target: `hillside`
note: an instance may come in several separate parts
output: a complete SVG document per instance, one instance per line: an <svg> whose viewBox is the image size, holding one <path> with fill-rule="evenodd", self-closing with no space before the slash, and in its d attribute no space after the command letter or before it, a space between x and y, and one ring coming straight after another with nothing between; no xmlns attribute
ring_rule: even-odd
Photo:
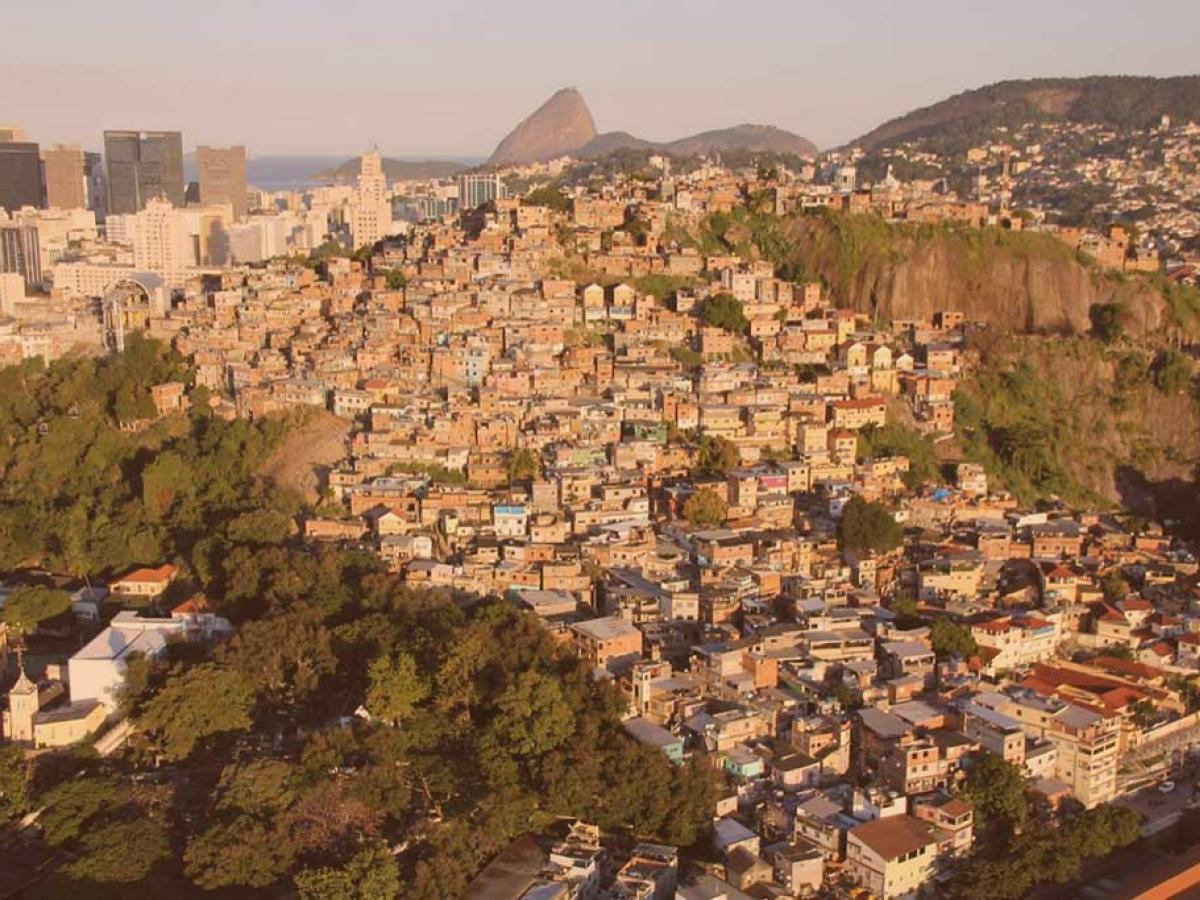
<svg viewBox="0 0 1200 900"><path fill-rule="evenodd" d="M545 161L575 152L592 140L597 133L591 114L580 92L573 88L563 88L522 121L500 142L486 164L495 166L520 165Z"/></svg>
<svg viewBox="0 0 1200 900"><path fill-rule="evenodd" d="M819 152L815 144L800 136L773 126L743 124L731 128L713 130L666 142L653 142L638 138L626 132L611 132L599 135L579 151L579 155L588 158L597 158L622 149L646 149L677 156L690 156L735 151L788 154L812 158Z"/></svg>
<svg viewBox="0 0 1200 900"><path fill-rule="evenodd" d="M796 217L760 228L759 243L770 250L773 261L824 281L839 304L884 320L930 316L939 309L962 310L968 317L1016 332L1076 334L1089 331L1094 306L1121 301L1125 307L1127 331L1136 335L1154 331L1170 322L1167 303L1147 282L1109 278L1079 261L1070 249L1050 235L1000 230L889 224L875 217L828 214Z"/></svg>
<svg viewBox="0 0 1200 900"><path fill-rule="evenodd" d="M1106 501L1152 517L1185 518L1194 515L1195 489L1191 474L1200 457L1200 407L1188 391L1170 395L1155 387L1152 375L1155 353L1134 346L1110 347L1088 338L1051 338L991 333L974 338L979 363L962 384L956 398L956 441L940 448L946 456L972 458L984 463L992 475L1026 502L1055 495L1069 502Z"/></svg>
<svg viewBox="0 0 1200 900"><path fill-rule="evenodd" d="M382 163L385 175L389 183L410 180L414 181L454 177L468 168L465 164L443 160L403 160L391 158L383 158ZM332 169L326 169L313 175L313 179L343 183L351 183L359 177L361 162L360 158L355 157Z"/></svg>
<svg viewBox="0 0 1200 900"><path fill-rule="evenodd" d="M1124 76L1095 76L1083 78L1051 78L1006 81L967 91L891 120L850 142L867 150L921 138L939 139L963 148L984 138L995 126L1016 126L1033 120L1059 120L1110 125L1116 127L1146 127L1155 123L1164 114L1183 120L1200 120L1200 75L1163 78Z"/></svg>

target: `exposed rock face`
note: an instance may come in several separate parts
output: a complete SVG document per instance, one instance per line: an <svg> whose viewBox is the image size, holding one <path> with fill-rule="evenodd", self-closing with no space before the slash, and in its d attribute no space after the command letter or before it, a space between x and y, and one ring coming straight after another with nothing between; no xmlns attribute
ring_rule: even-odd
<svg viewBox="0 0 1200 900"><path fill-rule="evenodd" d="M565 88L560 90L522 122L502 140L488 161L488 165L520 165L549 160L578 151L596 136L597 132L590 112L580 92L573 88Z"/></svg>
<svg viewBox="0 0 1200 900"><path fill-rule="evenodd" d="M793 221L789 231L797 243L798 259L806 270L823 278L832 288L836 300L852 309L885 319L928 318L937 310L961 310L970 319L985 321L1005 330L1034 333L1085 333L1091 328L1091 307L1120 300L1127 306L1127 329L1135 335L1153 330L1162 325L1166 307L1160 296L1146 285L1105 279L1056 247L1048 236L1039 241L1029 234L1029 245L1013 249L1000 245L980 247L950 235L921 238L893 235L891 242L864 248L854 246L854 236L837 233L835 228L817 216Z"/></svg>

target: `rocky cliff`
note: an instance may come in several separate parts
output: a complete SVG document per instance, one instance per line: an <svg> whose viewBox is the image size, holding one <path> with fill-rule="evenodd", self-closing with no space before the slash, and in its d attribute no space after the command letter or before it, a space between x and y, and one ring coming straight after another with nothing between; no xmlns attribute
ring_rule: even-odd
<svg viewBox="0 0 1200 900"><path fill-rule="evenodd" d="M578 151L596 136L597 132L590 112L580 92L572 87L560 90L521 122L500 143L488 161L489 165L519 165L549 160Z"/></svg>
<svg viewBox="0 0 1200 900"><path fill-rule="evenodd" d="M840 304L888 320L913 317L928 318L936 310L961 310L969 317L1012 331L1036 333L1083 333L1090 329L1093 306L1121 301L1126 311L1126 328L1135 335L1155 330L1165 323L1166 307L1160 295L1144 283L1109 278L1077 260L1071 250L1052 236L988 230L893 226L868 216L803 216L786 225L795 261L805 272L823 278Z"/></svg>

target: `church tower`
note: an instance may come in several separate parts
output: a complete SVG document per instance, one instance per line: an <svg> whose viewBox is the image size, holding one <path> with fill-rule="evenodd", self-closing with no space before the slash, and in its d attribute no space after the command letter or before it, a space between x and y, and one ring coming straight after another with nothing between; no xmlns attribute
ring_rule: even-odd
<svg viewBox="0 0 1200 900"><path fill-rule="evenodd" d="M39 686L27 677L23 664L23 659L18 657L19 678L9 692L8 737L11 741L30 745L34 744L34 720L40 706Z"/></svg>

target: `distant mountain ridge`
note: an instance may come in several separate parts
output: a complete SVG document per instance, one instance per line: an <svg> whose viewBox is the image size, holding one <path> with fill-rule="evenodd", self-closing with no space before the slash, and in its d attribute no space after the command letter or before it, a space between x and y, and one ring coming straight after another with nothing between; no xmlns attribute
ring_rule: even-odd
<svg viewBox="0 0 1200 900"><path fill-rule="evenodd" d="M735 150L792 154L805 157L815 157L818 152L817 146L807 139L771 125L742 124L731 128L712 130L667 142L654 142L638 138L626 132L611 132L599 135L580 150L579 155L588 158L597 158L619 150L628 149L654 150L672 155L683 156L709 154Z"/></svg>
<svg viewBox="0 0 1200 900"><path fill-rule="evenodd" d="M559 91L515 127L499 144L487 164L493 166L530 164L564 156L594 159L625 149L651 150L674 155L699 155L733 150L782 153L811 157L818 153L816 145L804 138L774 126L744 124L729 128L709 131L667 142L652 142L622 131L597 134L593 118L580 92L574 88L566 88Z"/></svg>
<svg viewBox="0 0 1200 900"><path fill-rule="evenodd" d="M1080 78L1041 78L1000 82L964 92L892 119L849 143L870 150L922 138L938 138L959 143L970 143L1000 125L1014 127L1035 120L1058 120L1109 125L1115 127L1148 127L1165 114L1179 119L1200 121L1200 74L1161 78L1137 76L1092 76Z"/></svg>
<svg viewBox="0 0 1200 900"><path fill-rule="evenodd" d="M445 160L403 160L385 157L381 160L385 176L389 182L409 180L422 180L454 177L470 167L462 163ZM319 180L348 183L355 181L359 176L361 168L361 157L356 157L346 161L335 167L312 174L313 180Z"/></svg>

